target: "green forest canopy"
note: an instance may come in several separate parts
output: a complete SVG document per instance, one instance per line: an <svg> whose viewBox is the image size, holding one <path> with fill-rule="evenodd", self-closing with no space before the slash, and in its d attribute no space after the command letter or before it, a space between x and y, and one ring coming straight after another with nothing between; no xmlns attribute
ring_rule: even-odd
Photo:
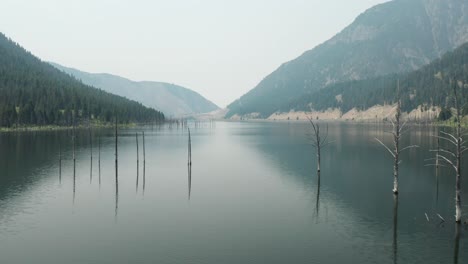
<svg viewBox="0 0 468 264"><path fill-rule="evenodd" d="M51 65L42 61L8 38L0 32L0 127L10 127L16 125L71 125L74 120L89 120L103 123L112 122L116 116L119 123L142 122L155 122L164 120L164 116L161 112L148 108L137 102L105 92L101 90L84 84L72 77L60 71Z"/></svg>

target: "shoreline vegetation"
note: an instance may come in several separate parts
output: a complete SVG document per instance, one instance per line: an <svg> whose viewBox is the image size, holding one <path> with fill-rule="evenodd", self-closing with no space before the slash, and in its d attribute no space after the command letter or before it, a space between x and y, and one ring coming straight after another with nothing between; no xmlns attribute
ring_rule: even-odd
<svg viewBox="0 0 468 264"><path fill-rule="evenodd" d="M18 125L20 126L6 127L0 127L0 133L17 132L30 132L49 131L72 130L74 126L64 125L65 126L57 125ZM309 119L273 119L249 118L235 119L230 118L226 119L213 119L209 122L217 121L232 122L251 122L274 123L308 123ZM442 121L436 118L431 120L408 119L407 125L426 126L451 127L456 127L457 124L455 116L449 119ZM313 119L315 122L338 123L371 124L382 124L391 123L386 119L323 119L319 118ZM132 122L119 124L119 128L133 128L141 126L149 126L169 124L182 125L189 121L185 119L179 120L166 120L161 122L149 123L138 123ZM115 123L83 123L75 125L75 129L101 129L114 128ZM468 115L462 118L461 126L467 128L468 128ZM192 120L196 123L202 123L206 120Z"/></svg>
<svg viewBox="0 0 468 264"><path fill-rule="evenodd" d="M89 123L85 121L76 124L75 126L71 125L17 125L10 127L0 127L0 133L19 132L28 132L51 131L71 130L75 129L79 130L88 129L106 129L113 128L116 126L115 122L93 122ZM188 119L167 119L163 121L147 122L136 123L138 122L118 123L118 128L132 128L144 126L157 126L166 124L170 126L187 126ZM202 123L199 121L193 121L197 124ZM208 121L212 122L213 120Z"/></svg>
<svg viewBox="0 0 468 264"><path fill-rule="evenodd" d="M36 125L23 125L16 127L0 127L0 133L7 132L27 132L48 131L71 130L73 129L73 126L48 125L42 125L44 126ZM107 123L105 124L91 124L90 126L86 124L80 124L75 126L75 129L104 128L112 128L116 125L112 123ZM119 128L129 128L136 127L140 125L145 125L147 124L129 123L124 124L119 124ZM155 124L160 124L159 122Z"/></svg>

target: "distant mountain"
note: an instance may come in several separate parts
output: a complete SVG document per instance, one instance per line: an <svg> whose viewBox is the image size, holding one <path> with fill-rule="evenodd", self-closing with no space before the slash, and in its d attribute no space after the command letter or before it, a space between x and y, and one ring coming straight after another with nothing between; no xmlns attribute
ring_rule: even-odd
<svg viewBox="0 0 468 264"><path fill-rule="evenodd" d="M464 88L460 94L464 97L465 102L468 101L468 95L465 91L468 86L468 42L453 51L445 54L441 59L437 59L429 64L418 70L409 73L389 75L366 80L350 81L331 85L325 88L301 97L291 103L283 108L281 112L298 111L324 111L328 109L339 109L343 114L354 108L360 111L366 110L377 105L395 104L398 93L402 103L402 110L409 112L422 106L425 109L435 106L442 108L448 108L453 107L453 89L454 85ZM464 114L468 114L468 105L465 105ZM397 83L399 80L400 90L397 90Z"/></svg>
<svg viewBox="0 0 468 264"><path fill-rule="evenodd" d="M111 94L84 84L47 63L42 61L8 38L0 32L0 127L10 127L14 125L71 125L73 119L77 122L87 120L94 122L112 122L116 116L120 123L160 121L164 120L164 115L160 112L125 98Z"/></svg>
<svg viewBox="0 0 468 264"><path fill-rule="evenodd" d="M323 88L329 85L345 81L365 79L395 73L401 73L415 70L468 41L468 0L395 0L371 8L356 18L353 23L331 39L313 49L306 52L294 60L283 64L279 68L264 79L252 90L228 106L229 110L226 117L248 115L266 118L300 96Z"/></svg>
<svg viewBox="0 0 468 264"><path fill-rule="evenodd" d="M146 81L140 82L133 81L122 77L104 73L97 74L80 71L76 69L65 67L55 63L50 63L55 67L64 72L69 74L82 81L83 83L97 87L111 93L125 97L142 103L143 105L157 109L163 112L168 116L180 116L211 112L219 109L219 107L199 94L189 89L176 85L167 83Z"/></svg>

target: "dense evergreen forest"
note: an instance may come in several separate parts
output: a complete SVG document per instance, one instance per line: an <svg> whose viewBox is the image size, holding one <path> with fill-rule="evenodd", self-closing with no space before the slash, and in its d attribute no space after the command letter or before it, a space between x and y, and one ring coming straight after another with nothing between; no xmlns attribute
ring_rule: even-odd
<svg viewBox="0 0 468 264"><path fill-rule="evenodd" d="M321 111L330 108L339 108L343 113L355 108L359 110L364 110L376 105L392 104L396 102L397 94L397 81L400 80L400 88L399 93L402 103L402 110L407 111L411 111L421 105L426 107L439 106L445 109L449 108L453 106L450 97L453 90L453 85L457 85L464 88L461 91L462 96L466 102L468 98L466 90L468 87L468 42L452 52L448 52L443 57L416 71L404 74L389 75L372 79L346 82L335 84L293 100L283 106L281 110L286 112L292 109L298 111L308 111L312 109ZM468 105L465 105L464 114L468 113Z"/></svg>
<svg viewBox="0 0 468 264"><path fill-rule="evenodd" d="M95 123L103 123L112 122L116 116L119 123L164 121L164 113L145 107L139 103L114 95L84 84L72 77L60 71L51 65L42 61L0 33L0 127L7 127L29 125L57 125L68 126L72 125L73 121L82 122L90 120Z"/></svg>

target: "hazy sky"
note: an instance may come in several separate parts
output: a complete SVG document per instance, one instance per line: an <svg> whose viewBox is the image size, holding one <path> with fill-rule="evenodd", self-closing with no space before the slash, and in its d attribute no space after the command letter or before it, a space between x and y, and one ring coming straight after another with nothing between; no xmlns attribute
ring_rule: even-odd
<svg viewBox="0 0 468 264"><path fill-rule="evenodd" d="M89 72L107 72L135 80L162 81L181 85L193 89L220 106L225 106L251 89L284 62L291 60L331 37L353 21L355 17L368 8L386 0L234 0L230 1L216 0L62 0L1 0L0 17L0 31L42 59Z"/></svg>

